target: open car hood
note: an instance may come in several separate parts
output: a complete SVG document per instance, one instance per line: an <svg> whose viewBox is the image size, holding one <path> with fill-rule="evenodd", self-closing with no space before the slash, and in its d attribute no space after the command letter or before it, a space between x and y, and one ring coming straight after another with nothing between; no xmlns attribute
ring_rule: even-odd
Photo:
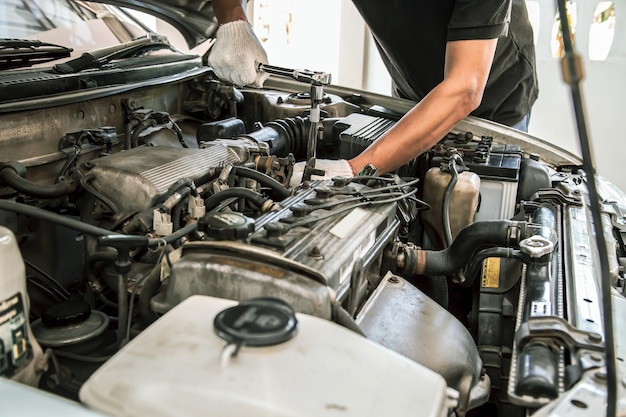
<svg viewBox="0 0 626 417"><path fill-rule="evenodd" d="M95 0L95 2L113 5L113 6L126 7L156 16L171 24L181 32L190 48L195 47L213 36L218 28L218 24L215 18L211 1L205 0L145 0L141 1L133 0Z"/></svg>

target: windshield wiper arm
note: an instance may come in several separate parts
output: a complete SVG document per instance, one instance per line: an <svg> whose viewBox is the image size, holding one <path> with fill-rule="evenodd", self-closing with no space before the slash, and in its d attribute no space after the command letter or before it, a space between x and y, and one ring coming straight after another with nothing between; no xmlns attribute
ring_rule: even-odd
<svg viewBox="0 0 626 417"><path fill-rule="evenodd" d="M29 67L35 64L48 62L63 58L69 57L73 49L59 45L38 41L40 40L20 39L0 39L0 69L4 70L9 69Z"/></svg>
<svg viewBox="0 0 626 417"><path fill-rule="evenodd" d="M88 69L96 68L108 63L115 59L131 56L141 51L156 49L172 48L166 37L155 34L147 34L146 36L118 45L106 48L85 52L79 57L64 63L54 65L54 72L65 74L76 73Z"/></svg>

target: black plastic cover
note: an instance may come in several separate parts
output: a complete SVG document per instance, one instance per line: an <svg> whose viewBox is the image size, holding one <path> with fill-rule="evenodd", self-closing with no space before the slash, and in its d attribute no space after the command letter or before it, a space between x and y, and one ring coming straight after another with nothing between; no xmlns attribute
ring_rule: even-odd
<svg viewBox="0 0 626 417"><path fill-rule="evenodd" d="M233 118L228 118L228 119L204 123L197 129L197 139L198 143L208 141L212 141L219 138L229 139L245 133L245 127L244 123L241 119Z"/></svg>
<svg viewBox="0 0 626 417"><path fill-rule="evenodd" d="M210 213L199 220L199 228L206 233L208 237L221 240L234 240L247 238L255 229L255 220L240 213L234 212L219 212L217 213Z"/></svg>
<svg viewBox="0 0 626 417"><path fill-rule="evenodd" d="M42 322L49 327L62 327L80 323L90 317L91 311L89 304L85 302L77 300L78 301L70 301L50 306L42 313Z"/></svg>
<svg viewBox="0 0 626 417"><path fill-rule="evenodd" d="M257 347L278 345L292 339L297 333L297 319L295 315L295 311L288 303L281 299L273 297L259 297L244 301L236 306L229 308L218 313L214 320L214 329L217 335L230 344L241 346Z"/></svg>

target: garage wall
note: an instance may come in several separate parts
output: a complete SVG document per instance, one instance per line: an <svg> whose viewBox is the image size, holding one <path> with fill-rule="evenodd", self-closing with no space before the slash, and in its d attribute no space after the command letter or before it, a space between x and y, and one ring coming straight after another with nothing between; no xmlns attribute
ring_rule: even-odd
<svg viewBox="0 0 626 417"><path fill-rule="evenodd" d="M262 35L265 23L269 25L268 38L264 42L272 64L331 72L335 83L389 95L391 81L361 18L349 0L320 0L316 1L278 0L255 0L255 30ZM576 48L583 58L586 76L581 86L585 100L588 125L593 144L595 165L598 172L626 191L626 175L622 174L622 152L626 149L618 123L624 115L626 92L626 0L614 0L616 13L614 38L607 59L593 62L589 57L590 33L598 0L577 0L576 5ZM560 73L560 61L552 55L556 9L554 0L529 0L529 10L536 32L538 73L540 88L540 95L532 114L529 133L549 141L580 155L580 151L569 90Z"/></svg>
<svg viewBox="0 0 626 417"><path fill-rule="evenodd" d="M601 175L607 178L626 191L626 176L623 172L625 144L626 139L619 124L626 114L624 102L626 97L626 0L614 0L615 10L615 30L608 54L605 60L590 60L590 52L605 49L607 40L598 42L597 38L592 38L594 13L599 1L579 0L576 2L576 13L575 48L582 58L585 74L581 87L584 101L588 128L592 143L596 170ZM561 74L560 61L552 56L553 27L556 9L553 1L542 0L529 3L538 3L530 8L538 6L537 57L537 66L540 90L539 98L533 109L529 129L529 133L550 141L579 155L580 151L570 91Z"/></svg>

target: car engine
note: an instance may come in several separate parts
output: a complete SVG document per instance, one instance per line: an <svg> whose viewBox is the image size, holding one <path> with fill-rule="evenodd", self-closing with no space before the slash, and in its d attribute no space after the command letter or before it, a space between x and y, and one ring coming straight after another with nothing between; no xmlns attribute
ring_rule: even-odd
<svg viewBox="0 0 626 417"><path fill-rule="evenodd" d="M394 125L413 103L331 86L317 99L307 84L272 76L264 89L236 88L216 80L209 70L196 68L175 79L117 87L91 95L78 93L0 105L0 231L15 246L1 252L3 281L26 282L26 290L4 289L0 301L0 374L76 400L82 384L114 354L186 299L199 295L239 301L260 297L278 297L296 311L339 324L438 373L459 396L454 412L461 417L473 409L522 416L573 390L603 366L604 333L597 258L585 178L575 157L503 126L472 119L462 122L434 147L393 174L362 173L352 178L315 176L302 182L294 166L309 155L311 116L319 108L320 119L315 133L317 158L348 159L358 154ZM603 232L608 243L614 293L623 291L625 205L606 187ZM21 317L21 322L1 319L4 314ZM18 80L0 80L14 88ZM85 76L80 83L99 82Z"/></svg>

